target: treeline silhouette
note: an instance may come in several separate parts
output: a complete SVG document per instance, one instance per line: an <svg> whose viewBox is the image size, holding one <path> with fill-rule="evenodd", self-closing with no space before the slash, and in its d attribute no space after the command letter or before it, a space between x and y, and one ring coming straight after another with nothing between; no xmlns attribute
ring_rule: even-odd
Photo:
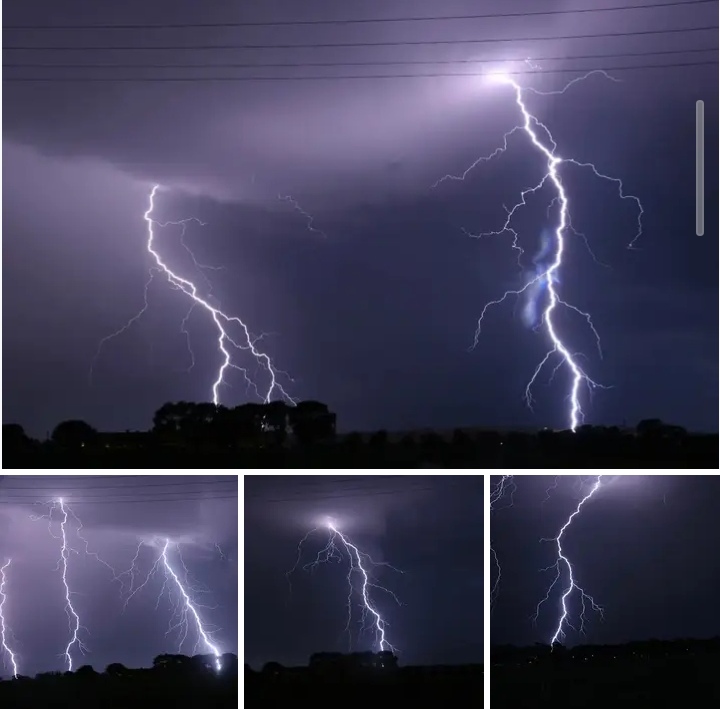
<svg viewBox="0 0 720 709"><path fill-rule="evenodd" d="M720 637L704 640L682 639L670 641L652 640L615 645L584 645L567 648L559 644L552 647L537 644L533 647L496 646L491 648L491 701L494 709L518 709L544 707L569 709L602 707L616 709L665 706L720 706Z"/></svg>
<svg viewBox="0 0 720 709"><path fill-rule="evenodd" d="M654 419L643 420L633 429L584 425L576 431L507 432L477 429L458 429L446 434L430 431L394 435L382 430L369 434L356 433L337 434L336 415L323 402L303 401L294 406L277 401L266 404L245 404L232 408L205 403L178 402L165 404L155 413L150 431L99 432L86 422L75 419L59 423L45 442L31 439L19 424L3 424L3 450L5 466L18 468L107 467L175 467L260 468L428 468L581 468L613 467L714 468L718 466L718 434L690 434L682 428Z"/></svg>
<svg viewBox="0 0 720 709"><path fill-rule="evenodd" d="M145 707L156 709L177 709L187 707L209 709L225 709L238 706L238 664L236 655L227 652L220 657L220 671L216 667L216 658L211 655L190 656L165 654L156 657L151 668L130 669L119 663L110 664L101 674L88 664L73 671L40 673L33 678L22 676L0 680L0 706L4 709L20 709L42 707L49 709L125 709Z"/></svg>
<svg viewBox="0 0 720 709"><path fill-rule="evenodd" d="M397 657L392 652L377 652L363 652L346 654L325 652L312 655L307 666L285 667L275 662L268 662L259 673L246 664L244 672L245 698L247 707L268 707L296 705L301 702L314 706L371 706L380 707L407 706L411 701L414 706L433 706L442 700L442 695L437 693L453 692L452 706L483 706L483 665L427 666L400 666Z"/></svg>

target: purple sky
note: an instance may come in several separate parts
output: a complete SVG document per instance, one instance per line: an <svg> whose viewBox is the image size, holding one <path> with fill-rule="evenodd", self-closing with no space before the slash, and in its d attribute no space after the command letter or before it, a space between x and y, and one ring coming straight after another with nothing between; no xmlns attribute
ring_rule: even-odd
<svg viewBox="0 0 720 709"><path fill-rule="evenodd" d="M207 608L198 608L203 620L219 629L215 636L220 651L237 653L237 476L82 476L4 476L0 481L0 562L13 559L7 575L5 617L14 637L12 644L22 674L65 669L63 654L69 639L61 571L56 568L62 542L50 535L60 535L60 510L54 511L51 531L46 520L33 521L30 516L48 514L48 505L34 504L61 496L81 520L89 548L119 572L129 569L139 543L159 537L180 541L183 560L195 582L212 592L195 596ZM155 608L163 583L159 574L122 609L130 581L126 575L125 595L109 569L94 559L70 553L67 578L74 594L71 599L87 631L80 636L90 652L84 657L73 649L74 667L89 663L100 671L114 661L130 666L149 666L157 654L177 651L177 630L166 636L173 610L166 594ZM160 550L155 546L143 545L138 558L136 587L147 576ZM77 549L85 549L75 532L78 524L70 517L67 542ZM191 626L183 651L191 655L198 634ZM2 676L10 674L6 664ZM177 549L170 556L177 561Z"/></svg>
<svg viewBox="0 0 720 709"><path fill-rule="evenodd" d="M566 638L569 645L587 643L608 644L650 639L703 638L720 635L720 613L717 602L720 571L717 562L718 517L717 508L720 498L720 479L716 476L606 476L601 489L577 514L563 539L565 554L574 562L577 582L604 608L604 621L588 610L585 637L571 631ZM540 572L554 563L555 544L538 540L555 536L595 480L592 476L560 476L556 489L546 492L556 482L553 476L515 476L514 507L507 507L509 497L498 504L491 518L491 536L502 570L498 601L492 612L491 639L496 644L530 645L534 642L548 642L558 622L560 583L542 608L535 627L530 620L554 577L554 571ZM571 603L575 623L577 628L578 602Z"/></svg>
<svg viewBox="0 0 720 709"><path fill-rule="evenodd" d="M482 476L292 476L244 476L245 581L244 592L244 659L258 670L268 660L290 665L306 664L312 653L323 651L347 652L347 558L303 572L302 566L312 562L329 539L322 529L313 533L303 545L300 564L288 583L285 574L294 567L299 540L329 516L335 520L335 526L374 561L391 564L403 573L376 567L376 582L394 592L402 605L398 605L386 594L372 590L372 599L388 624L388 639L398 652L401 664L448 664L482 662L483 613L482 594L483 583ZM354 605L352 650L373 650L373 633L360 633L359 607Z"/></svg>
<svg viewBox="0 0 720 709"><path fill-rule="evenodd" d="M99 342L140 309L149 264L142 217L153 181L169 187L158 202L158 218L173 220L195 215L208 225L188 227L187 241L202 263L225 267L209 273L215 296L256 331L272 333L263 342L279 367L293 375L292 396L326 401L338 414L339 427L365 429L471 425L564 426L565 375L538 387L535 415L522 402L523 387L545 350L544 340L522 325L521 308L508 304L491 314L477 350L468 351L482 304L520 282L514 253L506 236L480 242L461 233L497 229L520 190L537 182L540 167L521 139L498 162L478 168L468 180L429 188L441 175L458 172L499 145L518 118L510 90L469 78L197 83L5 83L3 152L4 317L4 421L18 422L40 437L62 419L82 418L102 429L148 428L154 411L167 400L206 400L218 363L213 331L198 311L187 325L197 365L192 369L181 324L188 301L158 278L150 289L148 311L131 330L104 347L91 386L87 375ZM593 314L606 355L599 361L581 318L564 323L574 348L587 352L590 375L613 388L599 393L588 410L590 423L623 423L654 415L697 429L717 427L717 142L717 65L617 72L620 84L594 77L561 97L533 98L533 108L551 128L561 151L620 177L645 206L645 236L628 252L636 214L615 198L611 187L580 174L568 178L577 230L584 232L603 267L593 263L580 239L570 240L562 294ZM717 3L678 9L461 21L219 29L77 31L5 30L7 46L126 46L386 42L562 36L717 25ZM713 53L542 62L544 57L716 48L716 30L702 32L578 40L340 48L190 51L4 50L5 64L144 64L435 61L533 57L544 69L604 67L717 60ZM242 9L202 7L190 2L58 3L30 1L5 8L4 25L194 22L460 14L479 11L476 2L396 2L364 5L275 2ZM246 69L5 69L4 77L60 76L287 76L469 71L467 65ZM700 97L707 102L707 236L694 236L694 105ZM546 203L533 207L518 223L528 260L537 251ZM248 399L240 373L233 373L221 399L230 406ZM162 234L163 254L186 269L176 231ZM512 9L574 9L592 3L516 1ZM535 88L556 90L574 74L525 77ZM307 230L305 219L277 194L293 195L328 238ZM483 3L482 12L507 11L507 3Z"/></svg>

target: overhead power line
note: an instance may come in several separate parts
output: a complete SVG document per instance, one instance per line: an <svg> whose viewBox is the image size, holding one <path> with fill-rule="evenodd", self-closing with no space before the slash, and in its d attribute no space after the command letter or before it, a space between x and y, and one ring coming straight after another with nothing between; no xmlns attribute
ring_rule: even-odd
<svg viewBox="0 0 720 709"><path fill-rule="evenodd" d="M224 480L200 480L184 482L173 482L151 483L120 485L87 486L79 487L68 487L62 483L33 486L4 486L0 489L0 493L7 491L38 491L61 488L64 490L104 490L117 489L134 490L155 487L167 487L180 486L201 485L203 486L220 484L224 485L231 484L237 484L237 476L226 476L230 479Z"/></svg>
<svg viewBox="0 0 720 709"><path fill-rule="evenodd" d="M160 498L114 499L96 499L68 497L68 502L75 505L82 504L96 505L97 504L148 504L178 502L199 501L226 500L232 500L237 499L237 494L232 495L220 495L204 497L166 498ZM0 500L0 504L9 505L15 504L24 505L32 505L38 502L37 498L11 498Z"/></svg>
<svg viewBox="0 0 720 709"><path fill-rule="evenodd" d="M134 45L68 46L17 45L3 46L4 50L49 51L101 51L136 50L151 51L174 50L178 51L248 49L254 50L277 49L307 49L326 48L400 46L454 45L471 44L491 44L513 42L533 42L620 37L643 36L717 30L718 24L695 27L628 31L624 32L553 36L543 37L515 37L503 38L431 40L399 41L314 43L306 44L260 44L190 45L148 45L144 46Z"/></svg>
<svg viewBox="0 0 720 709"><path fill-rule="evenodd" d="M12 77L3 77L3 83L166 83L281 82L306 81L402 79L425 78L462 77L477 78L483 75L479 73L459 72L436 72L438 73L339 75L311 76L270 76L178 77ZM652 65L645 65L602 67L604 71L611 72L635 70L645 70L708 66L717 66L718 61L701 61L697 62L671 63ZM520 75L525 76L576 73L586 73L594 70L589 68L568 68L550 70L514 71L502 72L507 75Z"/></svg>
<svg viewBox="0 0 720 709"><path fill-rule="evenodd" d="M465 21L477 19L492 19L549 16L657 9L665 7L695 6L718 2L715 0L678 0L662 3L619 5L605 7L557 10L536 10L494 13L452 15L418 16L406 16L383 18L356 18L334 19L221 22L161 23L155 24L140 23L126 24L43 25L7 25L4 30L142 30L186 29L299 26L381 24L410 22Z"/></svg>
<svg viewBox="0 0 720 709"><path fill-rule="evenodd" d="M448 65L497 64L508 62L520 63L527 60L523 58L484 58L480 59L437 60L408 60L341 62L300 62L260 63L246 62L234 63L230 62L197 64L173 63L117 63L107 64L69 63L65 64L51 63L4 63L2 68L95 69L160 69L171 68L186 69L251 68L304 68L327 67L376 66L432 65ZM582 60L586 59L640 57L686 54L718 51L718 47L637 52L579 55L570 55L550 57L532 57L532 62Z"/></svg>

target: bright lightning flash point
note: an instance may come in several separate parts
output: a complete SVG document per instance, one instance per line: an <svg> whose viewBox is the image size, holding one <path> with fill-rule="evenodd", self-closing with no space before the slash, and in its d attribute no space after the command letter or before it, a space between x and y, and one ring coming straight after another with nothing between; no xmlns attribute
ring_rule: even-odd
<svg viewBox="0 0 720 709"><path fill-rule="evenodd" d="M7 581L7 571L11 564L12 559L8 559L4 565L0 569L0 640L2 647L8 655L13 671L13 677L17 677L19 673L15 655L8 644L9 641L7 637L10 633L4 614L4 609L7 596L5 589Z"/></svg>
<svg viewBox="0 0 720 709"><path fill-rule="evenodd" d="M301 559L303 545L311 534L323 528L330 534L327 543L317 555L314 561L303 566L303 570L308 571L313 570L321 564L333 561L340 564L347 555L349 562L347 575L348 593L346 604L347 608L347 621L345 629L352 643L352 633L351 628L354 594L360 595L361 620L361 634L369 626L374 631L375 645L379 651L387 651L396 652L396 648L389 642L386 631L389 624L382 616L371 597L372 589L382 591L390 595L397 604L401 605L396 595L388 589L376 583L372 575L372 568L383 565L399 573L403 572L385 562L375 562L368 553L363 552L340 531L332 519L327 519L318 527L310 530L300 541L297 549L298 553L295 565L286 574L289 583L291 574L297 569ZM360 579L359 590L352 584L354 575Z"/></svg>
<svg viewBox="0 0 720 709"><path fill-rule="evenodd" d="M632 248L642 233L642 205L637 197L624 193L622 180L600 173L594 164L561 157L557 154L557 146L549 129L535 116L528 111L523 94L524 90L539 95L562 94L572 85L594 74L600 74L613 81L619 81L602 70L595 70L571 81L560 91L545 92L522 87L508 74L498 71L484 77L493 84L509 85L514 91L516 103L522 116L522 123L505 133L502 146L487 156L479 158L461 175L446 175L436 182L433 187L446 180L463 180L478 164L490 161L507 150L509 137L520 131L525 132L535 150L546 160L546 171L537 184L522 191L518 202L511 208L506 208L507 216L501 230L480 234L486 236L507 233L513 236L512 247L522 256L523 250L517 245L518 235L512 226L513 217L520 208L526 205L526 197L539 191L547 184L551 185L556 193L551 203L560 206L554 234L554 251L552 263L546 269L529 280L519 289L506 291L500 298L488 302L483 308L479 317L474 341L476 346L485 316L490 307L501 304L511 296L519 296L536 284L546 284L549 300L543 312L541 322L550 341L550 349L539 363L526 386L524 397L528 406L532 409L532 388L543 367L555 356L559 361L557 367L565 365L572 375L568 396L569 406L567 417L570 429L574 432L585 419L580 400L580 388L584 383L590 391L601 386L590 378L578 362L578 355L572 352L558 333L555 317L556 309L561 306L582 316L590 327L600 348L599 339L589 314L561 299L558 290L566 246L566 232L573 231L570 215L569 198L559 172L561 166L570 165L590 169L595 176L616 184L620 199L634 201L638 208L637 231L627 248Z"/></svg>
<svg viewBox="0 0 720 709"><path fill-rule="evenodd" d="M143 216L147 226L147 249L156 265L151 268L151 276L145 287L145 296L143 308L120 329L102 340L100 346L108 340L122 333L144 313L148 306L147 289L155 273L163 273L172 287L183 292L192 302L192 306L201 306L210 316L217 330L217 346L222 360L211 388L211 399L216 406L220 404L220 385L226 384L225 376L228 369L234 369L241 372L247 384L265 404L278 394L290 403L295 403L279 382L280 375L288 376L276 368L270 357L256 346L262 336L253 336L245 322L238 317L229 315L211 304L207 298L200 295L198 288L193 282L176 274L167 264L157 251L155 229L173 224L183 226L183 236L187 219L180 222L156 222L152 217L155 207L155 197L161 189L161 185L154 185L150 191L148 207ZM255 360L258 365L266 371L269 377L269 382L265 391L261 392L256 383L251 379L247 369L234 363L231 350L248 352ZM234 327L240 334L241 339L231 336L230 327ZM193 262L200 269L208 267L198 263L193 255ZM181 331L184 331L188 316L186 316ZM186 251L188 249L181 237L181 242Z"/></svg>
<svg viewBox="0 0 720 709"><path fill-rule="evenodd" d="M583 633L586 619L586 602L589 603L591 609L603 616L603 609L578 585L575 572L572 563L565 554L562 543L565 533L573 522L574 518L580 514L582 508L595 494L602 485L602 476L598 474L589 492L583 496L554 539L545 539L541 541L551 541L555 543L557 551L557 559L555 563L543 570L556 569L556 576L548 588L546 595L538 604L533 618L536 622L539 615L541 606L548 600L551 592L562 576L564 569L567 573L567 585L561 596L561 610L556 627L550 641L551 646L565 638L565 627ZM580 627L576 629L569 620L570 612L568 605L576 595L580 603L581 611L579 615Z"/></svg>

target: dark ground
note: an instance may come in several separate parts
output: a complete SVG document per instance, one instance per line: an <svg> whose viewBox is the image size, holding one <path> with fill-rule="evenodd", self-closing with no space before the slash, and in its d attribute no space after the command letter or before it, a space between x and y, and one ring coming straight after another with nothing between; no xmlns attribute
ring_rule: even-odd
<svg viewBox="0 0 720 709"><path fill-rule="evenodd" d="M707 641L686 641L635 643L619 646L578 647L568 651L558 647L550 656L545 648L518 648L492 652L491 681L491 700L493 709L541 709L545 707L569 709L641 709L658 706L717 706L720 701L720 638Z"/></svg>
<svg viewBox="0 0 720 709"><path fill-rule="evenodd" d="M483 699L483 673L481 665L433 667L403 667L388 673L347 676L337 675L316 675L307 668L288 668L279 675L268 672L253 672L245 668L245 706L251 709L297 706L358 708L372 706L378 709L393 708L404 706L437 707L445 700L450 700L453 707L481 707Z"/></svg>
<svg viewBox="0 0 720 709"><path fill-rule="evenodd" d="M473 435L460 432L447 441L434 434L424 434L393 441L383 431L364 439L353 435L334 441L308 445L247 447L194 444L156 445L152 442L124 447L103 447L65 448L45 443L19 447L3 446L4 467L17 469L106 468L186 468L259 469L274 468L301 469L343 468L492 468L498 470L514 468L535 469L562 468L588 469L603 468L655 469L718 468L718 434L689 434L677 439L655 438L593 431L573 433L568 432L535 434L484 432Z"/></svg>
<svg viewBox="0 0 720 709"><path fill-rule="evenodd" d="M95 672L90 666L81 667L73 673L41 673L34 678L22 677L0 681L0 708L5 709L35 709L41 707L49 709L135 709L146 706L155 709L235 709L238 705L237 657L226 655L223 673L218 675L211 669L193 666L191 658L182 658L175 667L156 664L152 669L131 669L118 665L111 665L102 673ZM172 661L178 656L164 656Z"/></svg>

